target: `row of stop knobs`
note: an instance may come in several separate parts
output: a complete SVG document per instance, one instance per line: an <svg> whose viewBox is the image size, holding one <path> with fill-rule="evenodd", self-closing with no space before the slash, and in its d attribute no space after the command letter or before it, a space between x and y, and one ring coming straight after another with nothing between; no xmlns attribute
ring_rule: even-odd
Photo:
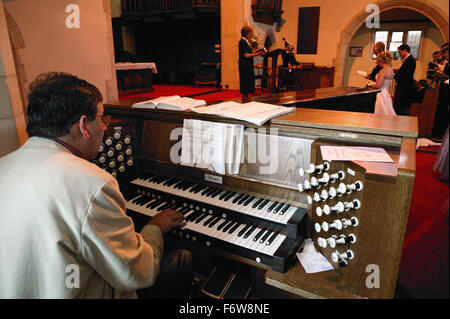
<svg viewBox="0 0 450 319"><path fill-rule="evenodd" d="M312 190L319 190L322 186L326 186L330 183L334 183L339 180L342 181L346 176L345 172L341 170L336 173L330 174L326 172L330 169L330 165L327 161L319 165L310 164L308 170L299 169L299 175L304 177L305 173L314 174L324 174L319 178L313 176L310 180L305 180L303 184L298 184L298 189L300 192ZM310 205L314 202L322 202L346 195L350 194L354 191L361 191L363 188L363 184L360 180L350 184L346 184L341 181L337 187L331 187L327 190L315 191L313 195L307 195L307 201ZM350 201L339 201L333 206L326 204L323 207L317 206L315 212L317 216L328 215L333 212L339 214L345 211L361 209L361 202L357 199ZM327 232L331 229L341 230L348 227L356 227L360 223L357 217L337 219L330 223L324 222L315 224L314 226L316 233ZM355 234L348 235L342 234L340 236L334 235L327 238L322 237L318 237L317 242L318 246L324 248L334 248L339 244L354 244L357 239ZM341 266L346 266L349 260L353 259L355 255L351 249L344 252L334 251L331 256L333 262L337 263Z"/></svg>

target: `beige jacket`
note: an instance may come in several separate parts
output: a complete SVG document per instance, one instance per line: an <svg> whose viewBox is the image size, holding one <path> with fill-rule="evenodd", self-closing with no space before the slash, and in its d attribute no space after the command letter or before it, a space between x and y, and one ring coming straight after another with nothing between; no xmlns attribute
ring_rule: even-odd
<svg viewBox="0 0 450 319"><path fill-rule="evenodd" d="M106 172L85 160L75 156L58 143L44 138L32 137L18 150L0 159L0 298L102 298L135 297L135 290L152 285L159 271L159 264L163 249L162 235L158 226L146 225L140 234L135 232L133 222L125 213L125 201L114 178Z"/></svg>

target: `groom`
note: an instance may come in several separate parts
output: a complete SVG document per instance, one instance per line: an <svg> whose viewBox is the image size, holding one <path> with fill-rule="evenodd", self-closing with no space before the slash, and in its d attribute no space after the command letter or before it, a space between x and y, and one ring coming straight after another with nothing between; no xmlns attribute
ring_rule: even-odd
<svg viewBox="0 0 450 319"><path fill-rule="evenodd" d="M401 58L403 62L399 70L394 70L395 74L396 86L394 101L394 108L397 115L409 115L410 110L411 98L413 92L414 86L414 80L413 78L416 67L416 62L415 58L411 55L410 51L410 47L406 44L402 44L397 49Z"/></svg>

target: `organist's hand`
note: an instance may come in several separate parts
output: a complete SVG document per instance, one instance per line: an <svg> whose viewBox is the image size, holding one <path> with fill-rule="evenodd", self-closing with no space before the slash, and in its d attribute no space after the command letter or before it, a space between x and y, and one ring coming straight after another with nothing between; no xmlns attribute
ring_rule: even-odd
<svg viewBox="0 0 450 319"><path fill-rule="evenodd" d="M151 220L150 220L148 224L156 225L160 228L163 233L165 233L173 228L178 227L182 227L186 225L186 223L184 219L184 215L183 215L177 211L171 209L167 209L155 215Z"/></svg>

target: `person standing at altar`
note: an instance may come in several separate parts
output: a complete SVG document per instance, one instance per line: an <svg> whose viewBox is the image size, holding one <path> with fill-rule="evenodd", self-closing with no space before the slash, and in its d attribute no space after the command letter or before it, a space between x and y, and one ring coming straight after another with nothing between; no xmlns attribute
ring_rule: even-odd
<svg viewBox="0 0 450 319"><path fill-rule="evenodd" d="M385 45L383 42L379 41L380 42L376 42L373 46L373 54L377 56L377 58L379 54L385 50ZM382 68L377 62L371 73L367 75L367 79L372 80L370 81L376 82L376 76L378 73Z"/></svg>
<svg viewBox="0 0 450 319"><path fill-rule="evenodd" d="M381 89L381 92L377 94L376 98L375 109L374 114L390 115L396 115L393 106L392 99L389 92L389 89L392 83L394 77L394 73L392 67L392 61L393 57L389 51L384 51L379 53L377 57L377 64L380 69L376 77L376 84L372 87L377 89Z"/></svg>
<svg viewBox="0 0 450 319"><path fill-rule="evenodd" d="M415 58L411 55L410 51L410 47L406 44L402 44L397 49L400 56L402 60L402 66L398 69L394 70L395 74L396 86L394 101L394 109L398 115L409 115L411 102L411 98L413 95L413 91L415 84L413 77L415 72L416 66L416 62Z"/></svg>
<svg viewBox="0 0 450 319"><path fill-rule="evenodd" d="M263 55L264 51L259 51L255 52L250 43L250 41L253 37L253 32L252 28L248 26L244 26L241 30L241 34L242 38L239 42L239 61L238 63L239 67L240 93L245 97L255 92L254 62L253 59L256 55L257 56Z"/></svg>

